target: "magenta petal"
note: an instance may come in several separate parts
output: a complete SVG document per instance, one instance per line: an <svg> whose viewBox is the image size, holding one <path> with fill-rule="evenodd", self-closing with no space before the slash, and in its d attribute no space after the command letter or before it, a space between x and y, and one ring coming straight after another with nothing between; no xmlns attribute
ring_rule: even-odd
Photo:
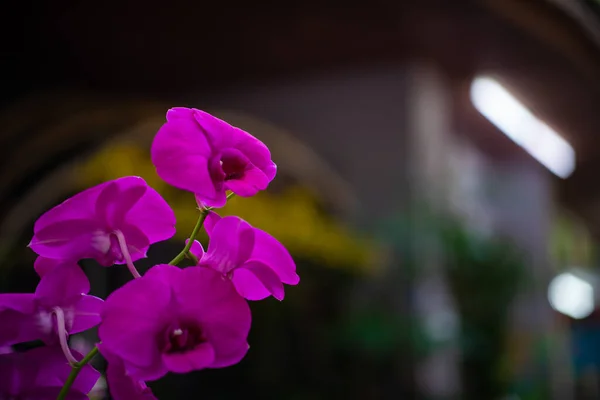
<svg viewBox="0 0 600 400"><path fill-rule="evenodd" d="M212 149L204 133L193 118L170 118L173 114L171 111L166 114L168 122L161 127L154 138L151 151L152 160L155 164L155 157L162 158L166 160L190 154L195 155L201 155L208 158L212 153Z"/></svg>
<svg viewBox="0 0 600 400"><path fill-rule="evenodd" d="M152 190L142 178L134 176L127 176L111 181L103 190L99 196L96 205L96 212L98 217L107 222L107 225L116 228L120 226L134 207L138 205L148 190ZM163 199L159 197L158 202L165 203ZM172 217L172 225L174 225L174 217ZM172 211L169 210L172 216Z"/></svg>
<svg viewBox="0 0 600 400"><path fill-rule="evenodd" d="M212 232L215 224L222 219L217 213L213 211L209 211L203 225L209 237L212 235Z"/></svg>
<svg viewBox="0 0 600 400"><path fill-rule="evenodd" d="M145 233L137 226L129 224L123 224L120 229L125 239L132 261L136 261L145 257L151 243ZM126 260L124 258L120 260L113 260L111 257L111 261L115 264L125 264Z"/></svg>
<svg viewBox="0 0 600 400"><path fill-rule="evenodd" d="M61 387L41 387L37 388L32 388L28 389L22 393L22 396L18 397L18 399L35 400L53 400L57 398L60 392ZM65 400L90 400L87 394L71 389L67 395L66 394Z"/></svg>
<svg viewBox="0 0 600 400"><path fill-rule="evenodd" d="M206 193L198 192L195 193L196 199L199 205L211 207L223 207L226 203L226 191L224 186L225 174L222 169L220 157L218 155L211 158L208 163L208 170L215 190L214 195L210 196Z"/></svg>
<svg viewBox="0 0 600 400"><path fill-rule="evenodd" d="M241 296L249 300L260 300L272 294L277 299L281 301L284 297L284 289L281 280L273 270L260 262L252 261L243 265L243 267L234 270L232 281Z"/></svg>
<svg viewBox="0 0 600 400"><path fill-rule="evenodd" d="M34 264L34 268L37 274L42 277L49 271L62 264L67 263L72 263L72 261L56 259L52 259L40 256L36 258Z"/></svg>
<svg viewBox="0 0 600 400"><path fill-rule="evenodd" d="M205 207L209 207L218 208L222 207L226 204L227 200L226 193L223 185L220 185L221 189L217 190L214 198L210 199L202 196L198 194L195 194L195 198L199 208L201 209Z"/></svg>
<svg viewBox="0 0 600 400"><path fill-rule="evenodd" d="M23 353L13 353L0 356L0 397L13 399L44 400L55 400L63 385L72 370L65 358L59 346L47 346L33 349ZM80 400L88 398L85 394L89 392L101 375L90 366L86 365L81 370L65 399ZM81 358L80 354L74 352L75 356Z"/></svg>
<svg viewBox="0 0 600 400"><path fill-rule="evenodd" d="M0 357L0 397L9 385L11 389L11 394L17 398L30 399L55 399L58 392L52 392L53 388L60 390L72 370L61 350L60 346L46 346L33 349L23 353L12 353ZM80 393L88 393L101 375L90 366L86 365L81 370L73 385L69 395L76 395ZM54 397L35 397L34 394L45 392L54 393ZM78 360L84 356L73 350L74 355Z"/></svg>
<svg viewBox="0 0 600 400"><path fill-rule="evenodd" d="M276 166L271 159L271 155L269 150L266 145L248 133L239 129L236 136L237 141L238 142L231 146L241 151L250 161L254 165L265 173L269 181L273 180L277 171Z"/></svg>
<svg viewBox="0 0 600 400"><path fill-rule="evenodd" d="M193 109L194 117L209 139L212 146L217 149L233 148L241 151L254 164L261 169L266 169L272 164L270 151L262 142L242 129L235 127L224 121L210 114L200 110ZM274 174L268 179L273 180Z"/></svg>
<svg viewBox="0 0 600 400"><path fill-rule="evenodd" d="M95 204L95 217L107 222L109 221L117 206L118 199L120 198L120 193L118 185L115 181L110 181L104 186L99 194Z"/></svg>
<svg viewBox="0 0 600 400"><path fill-rule="evenodd" d="M264 144L250 134L200 110L185 108L175 108L167 112L167 123L162 126L155 137L152 147L152 160L160 177L171 185L195 193L198 204L202 206L221 207L226 203L224 182L227 177L232 178L255 166L257 170L240 179L245 183L234 182L230 185L233 190L239 191L241 196L249 196L265 188L274 177L276 172L276 166L271 160L270 152ZM229 170L227 174L223 173L225 169Z"/></svg>
<svg viewBox="0 0 600 400"><path fill-rule="evenodd" d="M70 305L75 301L83 294L89 293L90 285L88 278L77 264L62 264L44 275L36 289L35 295L37 300L43 305L50 308L57 306L62 307Z"/></svg>
<svg viewBox="0 0 600 400"><path fill-rule="evenodd" d="M139 193L136 192L141 185L146 188L143 194L128 211L124 216L124 220L130 225L134 226L141 230L148 239L151 244L171 238L175 233L175 228L176 220L174 212L160 194L150 187L140 178L129 177L131 178L122 184L132 185L124 188L124 196L130 196L130 201L136 199Z"/></svg>
<svg viewBox="0 0 600 400"><path fill-rule="evenodd" d="M161 358L161 354L159 352L155 361L151 364L144 366L139 366L133 363L127 361L126 370L128 375L137 380L149 381L153 381L161 378L169 372Z"/></svg>
<svg viewBox="0 0 600 400"><path fill-rule="evenodd" d="M260 168L271 182L274 178L277 172L277 166L274 162L270 161L265 165L260 167Z"/></svg>
<svg viewBox="0 0 600 400"><path fill-rule="evenodd" d="M187 373L192 371L206 368L211 366L215 359L215 352L211 344L206 342L199 345L193 350L186 352L164 353L162 357L166 366L170 371L178 373Z"/></svg>
<svg viewBox="0 0 600 400"><path fill-rule="evenodd" d="M286 248L276 239L264 231L254 227L255 239L255 245L250 259L253 261L259 261L268 266L277 274L283 283L291 285L295 285L299 283L299 277L296 273L296 265Z"/></svg>
<svg viewBox="0 0 600 400"><path fill-rule="evenodd" d="M7 346L41 339L44 335L39 326L35 314L25 314L17 311L4 309L6 310L0 310L0 321L2 321L2 327L0 330L0 346Z"/></svg>
<svg viewBox="0 0 600 400"><path fill-rule="evenodd" d="M252 253L248 259L259 261L268 266L277 274L283 283L293 285L299 283L299 277L296 272L296 264L286 248L276 239L264 231L253 227L254 235L254 244ZM211 211L205 220L204 227L212 242L213 237L213 232L217 223L223 219L217 214ZM225 239L226 233L221 239Z"/></svg>
<svg viewBox="0 0 600 400"><path fill-rule="evenodd" d="M248 352L249 348L247 341L242 341L234 334L230 335L222 331L222 335L219 340L219 352L215 360L211 366L211 368L222 368L234 365L240 362Z"/></svg>
<svg viewBox="0 0 600 400"><path fill-rule="evenodd" d="M231 147L235 140L235 128L226 122L206 112L197 109L193 109L193 117L213 148L219 148Z"/></svg>
<svg viewBox="0 0 600 400"><path fill-rule="evenodd" d="M260 170L253 166L244 172L243 179L234 179L226 181L225 186L227 189L242 197L250 197L255 195L258 191L266 189L269 183L269 181L264 173Z"/></svg>
<svg viewBox="0 0 600 400"><path fill-rule="evenodd" d="M94 220L64 220L47 226L36 232L29 246L35 252L39 255L49 258L60 259L78 259L94 255L98 252L91 246L91 234L103 227Z"/></svg>
<svg viewBox="0 0 600 400"><path fill-rule="evenodd" d="M78 375L72 387L72 390L76 390L86 394L90 392L93 388L97 382L100 377L100 373L93 368L90 364L86 364L81 370ZM71 349L71 351L79 361L83 359L83 355L79 354ZM69 370L70 373L70 367Z"/></svg>
<svg viewBox="0 0 600 400"><path fill-rule="evenodd" d="M154 208L153 211L158 215L146 215L155 221L162 217L166 212L168 221L166 226L172 229L175 223L173 211L168 206L162 197L147 185L143 179L138 177L124 177L116 181L120 186L120 196L113 213L108 215L108 220L111 226L117 226L124 220L128 219L134 208L139 207L148 190L154 192L155 201L158 206L157 208L152 207L154 202L150 201L147 208ZM166 206L166 209L158 211L159 206ZM148 224L152 226L155 224Z"/></svg>
<svg viewBox="0 0 600 400"><path fill-rule="evenodd" d="M241 265L248 259L254 246L254 232L251 226L246 222L240 218L235 216L228 216L221 219L214 227L212 231L207 252L202 261L202 265L210 267L224 274Z"/></svg>
<svg viewBox="0 0 600 400"><path fill-rule="evenodd" d="M69 329L69 333L73 334L85 331L97 325L101 322L101 315L104 304L104 300L94 296L86 295L82 295L78 302L74 304L72 327Z"/></svg>
<svg viewBox="0 0 600 400"><path fill-rule="evenodd" d="M202 330L215 351L215 359L210 368L222 367L238 363L248 351L247 338L251 322L251 316L248 304L237 292L229 280L224 280L220 274L208 268L196 267L189 267L178 273L176 287L179 311L184 320L198 321L201 325Z"/></svg>
<svg viewBox="0 0 600 400"><path fill-rule="evenodd" d="M171 301L171 290L168 283L153 279L143 278L132 280L114 292L106 299L102 313L102 322L99 327L98 334L106 349L111 353L120 355L126 363L131 363L138 367L147 367L155 371L156 362L160 363L160 356L155 336L159 335L169 315L168 307ZM141 375L139 379L150 379Z"/></svg>
<svg viewBox="0 0 600 400"><path fill-rule="evenodd" d="M62 351L59 345L36 348L25 353L32 363L38 363L39 371L35 380L34 384L38 386L45 386L49 387L54 386L62 387L62 386L71 372L71 368ZM71 388L73 392L77 392L86 393L90 392L100 377L100 373L88 364L81 369ZM72 349L70 350L75 358L79 360L83 359L83 355Z"/></svg>
<svg viewBox="0 0 600 400"><path fill-rule="evenodd" d="M107 182L73 197L77 202L66 202L56 208L61 212L53 210L42 216L35 226L35 234L29 246L39 255L51 259L78 260L84 258L95 258L102 266L108 266L118 262L124 262L119 244L115 240L115 235L122 233L133 261L144 257L150 244L172 237L175 232L175 217L173 211L157 192L150 188L142 178L130 176ZM68 209L75 206L87 207L86 218L74 219L58 218L62 215L78 215ZM45 271L51 267L40 261L40 268Z"/></svg>
<svg viewBox="0 0 600 400"><path fill-rule="evenodd" d="M176 283L180 278L181 268L172 265L166 264L159 264L149 269L144 276L144 280L155 280L161 282L170 287Z"/></svg>
<svg viewBox="0 0 600 400"><path fill-rule="evenodd" d="M159 176L166 182L178 188L200 194L204 197L215 198L215 189L209 172L208 161L212 155L212 150L205 137L195 121L177 118L163 125L159 130L154 139L151 150L151 158Z"/></svg>
<svg viewBox="0 0 600 400"><path fill-rule="evenodd" d="M34 231L36 233L45 228L60 221L71 220L90 220L95 218L95 203L100 193L108 183L103 183L79 193L43 214L36 222L34 226Z"/></svg>
<svg viewBox="0 0 600 400"><path fill-rule="evenodd" d="M190 248L190 253L194 255L198 260L201 260L204 255L204 250L200 242L196 240L195 239ZM187 246L189 239L188 238L185 242Z"/></svg>
<svg viewBox="0 0 600 400"><path fill-rule="evenodd" d="M183 107L173 107L167 111L166 117L167 121L171 122L172 121L178 119L185 119L189 120L193 118L194 110L189 108Z"/></svg>
<svg viewBox="0 0 600 400"><path fill-rule="evenodd" d="M35 295L31 293L4 293L0 295L0 312L7 310L13 310L21 313L30 314L34 313L36 308L35 305Z"/></svg>
<svg viewBox="0 0 600 400"><path fill-rule="evenodd" d="M128 375L123 362L119 357L111 354L104 349L102 344L97 345L102 354L108 362L106 376L110 393L114 400L156 400L156 398L143 381L135 379Z"/></svg>
<svg viewBox="0 0 600 400"><path fill-rule="evenodd" d="M0 321L2 321L0 332L0 346L5 346L39 339L42 335L39 328L35 314L36 309L35 304L35 296L32 294L15 294L10 293L6 294L0 294Z"/></svg>
<svg viewBox="0 0 600 400"><path fill-rule="evenodd" d="M209 171L208 161L205 157L197 155L189 155L176 160L171 160L159 169L157 166L157 172L162 179L171 185L180 189L190 191L203 198L211 200L217 198L217 193Z"/></svg>

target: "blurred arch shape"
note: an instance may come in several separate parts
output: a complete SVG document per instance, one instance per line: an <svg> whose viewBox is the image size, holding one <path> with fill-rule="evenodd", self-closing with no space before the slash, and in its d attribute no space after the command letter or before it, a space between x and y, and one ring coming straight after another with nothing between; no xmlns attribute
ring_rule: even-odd
<svg viewBox="0 0 600 400"><path fill-rule="evenodd" d="M85 135L89 149L65 160L52 171L48 171L26 191L4 215L0 227L3 254L22 236L29 225L37 216L75 191L121 175L140 175L159 191L164 191L166 186L155 174L148 152L154 134L164 121L164 114L170 106L160 102L104 102L96 100L80 103L77 96L65 101L77 104L73 113L64 112L62 119L23 145L40 151L33 163L52 156L62 146ZM264 193L254 198L232 203L226 210L240 214L251 222L265 216L273 207L278 206L277 213L288 212L278 216L279 226L265 226L257 221L257 225L277 236L292 249L336 263L348 264L373 265L374 251L339 221L358 211L358 199L351 186L316 153L287 130L244 112L206 108L207 111L253 134L268 144L281 175L289 178L296 183L281 190L279 194ZM174 206L180 209L180 221L186 221L177 227L181 237L188 234L195 219L195 207L192 196L186 196L185 207ZM36 109L45 105L45 101L30 101L26 103L28 114L36 115ZM331 217L320 212L320 203L333 213ZM60 134L60 142L52 141L52 134ZM39 146L42 142L56 144L45 148ZM65 111L69 108L63 104L61 110ZM128 114L128 108L135 111ZM181 198L182 193L173 197ZM75 118L79 123L72 123Z"/></svg>

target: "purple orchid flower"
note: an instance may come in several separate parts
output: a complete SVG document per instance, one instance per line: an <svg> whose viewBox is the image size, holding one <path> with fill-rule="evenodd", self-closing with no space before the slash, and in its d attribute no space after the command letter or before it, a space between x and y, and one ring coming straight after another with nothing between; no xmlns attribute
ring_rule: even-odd
<svg viewBox="0 0 600 400"><path fill-rule="evenodd" d="M53 269L61 265L65 264L69 264L73 265L75 261L68 260L56 259L52 259L39 256L36 259L34 263L34 269L39 276L42 277L48 272Z"/></svg>
<svg viewBox="0 0 600 400"><path fill-rule="evenodd" d="M89 281L78 265L64 264L53 269L45 274L38 285L35 293L14 293L0 294L0 320L2 324L0 331L0 345L4 346L41 339L47 343L60 343L69 361L76 362L73 356L69 353L67 345L67 334L72 334L84 331L93 327L100 323L100 313L103 306L103 300L89 295L90 285Z"/></svg>
<svg viewBox="0 0 600 400"><path fill-rule="evenodd" d="M64 357L59 347L53 346L35 348L24 353L13 353L0 355L0 399L52 400L56 399L71 370L70 366ZM66 399L71 400L84 400L88 399L87 393L91 390L101 375L90 366L86 365L82 369L71 387ZM74 352L80 360L81 355Z"/></svg>
<svg viewBox="0 0 600 400"><path fill-rule="evenodd" d="M272 161L269 149L260 141L248 133L225 122L205 112L195 109L177 107L169 110L166 116L167 122L160 128L153 141L151 152L152 161L159 176L166 182L178 188L195 193L198 204L221 208L226 202L226 190L230 190L241 197L249 197L266 188L276 175L277 167Z"/></svg>
<svg viewBox="0 0 600 400"><path fill-rule="evenodd" d="M284 298L284 291L283 284L295 285L299 283L299 277L296 272L296 266L291 256L282 244L266 232L252 226L237 216L228 216L221 219L215 212L210 212L205 221L205 227L210 239L208 249L205 254L201 245L196 240L189 251L199 259L199 266L211 268L230 278L239 294L249 300L261 300L271 295L280 301Z"/></svg>
<svg viewBox="0 0 600 400"><path fill-rule="evenodd" d="M132 262L145 257L150 244L171 238L175 232L175 215L164 199L140 177L124 177L119 179L107 182L83 191L43 214L36 222L34 228L34 236L29 245L38 255L48 259L77 261L86 258L93 258L105 267L115 264L127 264L133 275L139 277ZM50 263L43 259L39 261L36 269L44 271L51 268Z"/></svg>
<svg viewBox="0 0 600 400"><path fill-rule="evenodd" d="M138 380L127 374L123 360L119 357L107 351L101 342L98 346L101 353L107 361L107 366L106 375L108 383L109 392L114 400L157 400L151 390L143 380Z"/></svg>
<svg viewBox="0 0 600 400"><path fill-rule="evenodd" d="M247 337L251 322L250 308L245 300L238 295L230 282L222 279L221 275L210 269L193 267L184 269L168 265L157 265L149 270L143 277L130 281L107 297L102 314L102 322L99 327L99 335L104 351L113 354L118 354L123 361L127 374L139 380L155 380L170 372L183 373L206 368L219 368L232 365L240 361L248 350Z"/></svg>

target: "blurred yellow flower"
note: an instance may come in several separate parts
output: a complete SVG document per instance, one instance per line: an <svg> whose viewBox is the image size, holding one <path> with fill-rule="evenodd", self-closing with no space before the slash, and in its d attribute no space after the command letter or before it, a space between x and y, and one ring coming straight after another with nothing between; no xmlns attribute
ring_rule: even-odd
<svg viewBox="0 0 600 400"><path fill-rule="evenodd" d="M219 210L220 215L238 215L253 225L268 232L278 239L293 253L322 261L324 265L352 267L364 270L373 268L377 263L378 250L376 246L368 240L350 231L319 210L318 198L306 188L292 185L279 194L272 194L267 191L250 198L239 199L233 198L224 209ZM158 177L151 162L148 151L132 142L120 141L104 148L92 156L77 173L77 183L82 189L105 181L128 175L141 176L166 199L175 212L177 219L177 239L184 241L193 228L198 215L197 206L192 195L169 186Z"/></svg>

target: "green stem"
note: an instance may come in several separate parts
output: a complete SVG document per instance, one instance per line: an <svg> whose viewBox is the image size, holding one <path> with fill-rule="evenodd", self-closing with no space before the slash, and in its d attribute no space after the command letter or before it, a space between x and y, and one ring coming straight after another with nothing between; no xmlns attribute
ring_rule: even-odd
<svg viewBox="0 0 600 400"><path fill-rule="evenodd" d="M192 261L194 265L197 265L199 261L197 257L193 254L190 252L186 254L186 257Z"/></svg>
<svg viewBox="0 0 600 400"><path fill-rule="evenodd" d="M96 345L82 360L72 365L72 369L56 400L64 400L82 368L90 362L98 353L98 348Z"/></svg>
<svg viewBox="0 0 600 400"><path fill-rule="evenodd" d="M197 221L195 226L189 238L188 242L180 253L168 263L171 265L176 265L184 259L189 253L189 251L195 239L203 225L204 222L209 212L210 209L204 208L200 210L200 214Z"/></svg>
<svg viewBox="0 0 600 400"><path fill-rule="evenodd" d="M171 265L176 265L180 263L183 259L187 257L196 263L198 262L197 258L193 254L189 253L189 251L205 220L208 214L214 207L205 207L200 209L200 214L197 221L195 226L189 238L188 242L180 253L168 263ZM235 195L233 192L230 192L226 198L228 200Z"/></svg>

